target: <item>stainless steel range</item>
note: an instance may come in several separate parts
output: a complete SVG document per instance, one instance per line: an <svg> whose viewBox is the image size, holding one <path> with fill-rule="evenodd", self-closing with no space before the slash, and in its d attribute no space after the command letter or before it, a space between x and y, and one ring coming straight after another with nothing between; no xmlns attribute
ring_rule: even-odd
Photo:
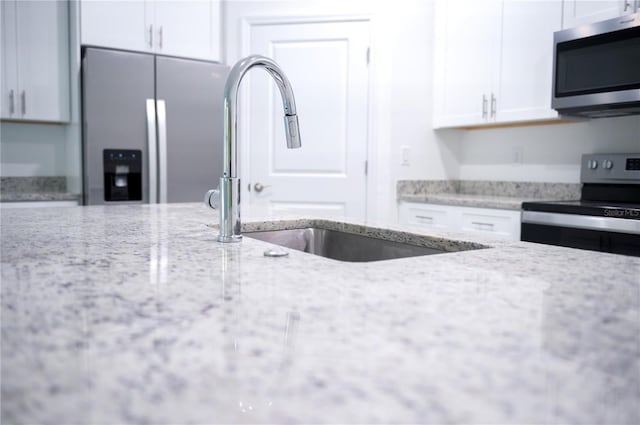
<svg viewBox="0 0 640 425"><path fill-rule="evenodd" d="M640 153L635 154L599 154L583 155L581 170L582 193L580 200L568 201L530 202L523 203L521 234L521 240L584 249L636 256L640 256Z"/></svg>

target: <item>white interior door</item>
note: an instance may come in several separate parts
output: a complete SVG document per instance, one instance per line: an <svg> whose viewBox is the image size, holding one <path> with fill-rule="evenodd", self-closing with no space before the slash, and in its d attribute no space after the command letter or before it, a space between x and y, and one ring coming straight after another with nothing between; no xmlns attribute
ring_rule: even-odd
<svg viewBox="0 0 640 425"><path fill-rule="evenodd" d="M364 219L366 208L366 165L368 122L368 52L370 36L369 21L352 21L297 23L275 23L250 26L250 52L273 58L282 68L290 80L295 93L302 145L300 149L287 150L283 125L283 112L280 94L273 80L262 69L250 72L249 95L248 115L246 108L240 120L246 120L247 142L242 146L248 151L242 156L250 162L249 179L243 180L244 199L250 199L252 213L269 213L292 212L307 214L337 215ZM262 185L262 190L256 190L256 185Z"/></svg>

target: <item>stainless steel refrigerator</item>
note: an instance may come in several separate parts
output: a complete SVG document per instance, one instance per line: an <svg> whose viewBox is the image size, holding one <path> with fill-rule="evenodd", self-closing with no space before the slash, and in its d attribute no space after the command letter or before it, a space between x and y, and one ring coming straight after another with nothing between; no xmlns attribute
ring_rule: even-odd
<svg viewBox="0 0 640 425"><path fill-rule="evenodd" d="M229 69L225 66L212 62L125 51L85 47L82 56L82 96L84 205L202 201L205 191L216 186L222 173L223 137L223 89Z"/></svg>

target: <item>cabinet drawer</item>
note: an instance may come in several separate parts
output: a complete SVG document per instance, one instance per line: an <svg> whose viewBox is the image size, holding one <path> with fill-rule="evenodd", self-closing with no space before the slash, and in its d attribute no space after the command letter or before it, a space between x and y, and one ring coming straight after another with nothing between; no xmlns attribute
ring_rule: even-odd
<svg viewBox="0 0 640 425"><path fill-rule="evenodd" d="M405 205L402 212L401 209L401 220L406 224L432 228L446 229L449 228L451 219L449 212L445 209L433 208L426 206L417 207L413 206Z"/></svg>
<svg viewBox="0 0 640 425"><path fill-rule="evenodd" d="M519 240L519 231L520 225L519 212L498 212L494 213L474 212L466 212L462 211L460 215L459 222L460 230L464 232L489 234L508 239Z"/></svg>

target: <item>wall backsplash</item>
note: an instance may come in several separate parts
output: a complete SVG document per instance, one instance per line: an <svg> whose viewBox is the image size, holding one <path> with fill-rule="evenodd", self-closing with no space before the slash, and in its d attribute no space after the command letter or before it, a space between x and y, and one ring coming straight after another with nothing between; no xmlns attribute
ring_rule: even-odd
<svg viewBox="0 0 640 425"><path fill-rule="evenodd" d="M608 118L575 123L541 126L465 131L461 136L459 155L459 180L502 180L577 183L580 177L580 161L582 153L619 153L640 152L640 115L630 117Z"/></svg>
<svg viewBox="0 0 640 425"><path fill-rule="evenodd" d="M0 146L1 176L13 176L17 177L32 176L65 176L67 172L66 152L65 148L66 142L66 130L64 125L35 124L19 123L1 123L0 127L1 141Z"/></svg>

